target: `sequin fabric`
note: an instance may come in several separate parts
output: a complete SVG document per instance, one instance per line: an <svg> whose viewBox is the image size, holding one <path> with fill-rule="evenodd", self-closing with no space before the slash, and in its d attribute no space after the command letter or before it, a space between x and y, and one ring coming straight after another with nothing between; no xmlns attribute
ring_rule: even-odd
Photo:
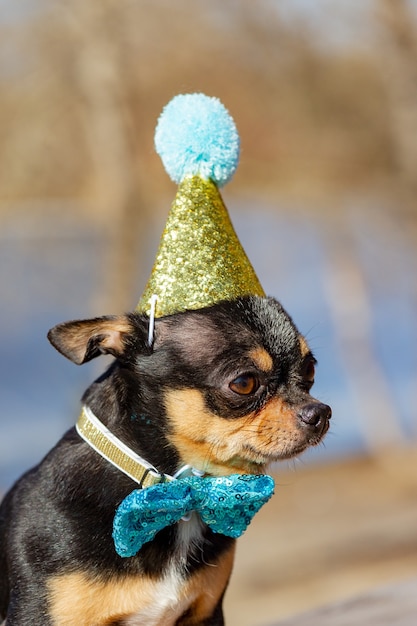
<svg viewBox="0 0 417 626"><path fill-rule="evenodd" d="M186 179L181 183L167 220L151 275L144 292L137 306L138 312L150 314L150 301L153 294L157 295L156 318L189 309L193 310L212 305L222 300L230 300L247 295L266 295L246 254L238 239L220 194L215 184L211 181L195 176Z"/></svg>
<svg viewBox="0 0 417 626"><path fill-rule="evenodd" d="M254 516L273 494L275 481L268 475L232 475L225 477L202 477L192 476L134 491L123 500L116 512L113 525L113 536L116 552L123 557L130 557L135 555L145 543L151 541L160 530L178 522L191 511L197 511L204 523L208 525L213 532L236 538L242 535Z"/></svg>

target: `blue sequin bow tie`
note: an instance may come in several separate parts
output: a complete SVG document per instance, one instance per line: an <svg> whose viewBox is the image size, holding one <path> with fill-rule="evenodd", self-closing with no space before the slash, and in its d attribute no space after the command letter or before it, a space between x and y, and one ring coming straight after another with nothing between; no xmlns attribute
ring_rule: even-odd
<svg viewBox="0 0 417 626"><path fill-rule="evenodd" d="M254 516L270 498L274 491L274 481L269 475L233 475L225 477L205 477L191 476L171 481L134 491L125 498L117 509L113 524L113 536L116 552L123 557L132 557L162 529L176 523L192 511L197 511L204 523L208 525L213 532L236 538L242 535Z"/></svg>

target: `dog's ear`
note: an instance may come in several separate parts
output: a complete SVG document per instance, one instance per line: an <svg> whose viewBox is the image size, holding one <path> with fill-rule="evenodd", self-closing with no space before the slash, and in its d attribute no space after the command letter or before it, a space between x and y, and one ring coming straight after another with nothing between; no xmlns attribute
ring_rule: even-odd
<svg viewBox="0 0 417 626"><path fill-rule="evenodd" d="M134 332L134 328L128 316L107 316L93 319L67 322L57 325L48 332L48 338L51 343L59 352L78 365L85 363L102 354L110 354L117 357L122 356L125 352L129 338Z"/></svg>

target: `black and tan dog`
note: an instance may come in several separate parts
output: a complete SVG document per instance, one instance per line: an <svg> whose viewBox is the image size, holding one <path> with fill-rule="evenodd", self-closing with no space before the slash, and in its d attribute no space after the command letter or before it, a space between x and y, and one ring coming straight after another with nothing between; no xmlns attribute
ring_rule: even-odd
<svg viewBox="0 0 417 626"><path fill-rule="evenodd" d="M309 395L314 381L315 360L307 344L281 305L271 298L250 296L156 319L154 346L147 344L149 318L138 313L60 324L49 332L50 341L61 353L79 365L105 352L116 358L105 374L89 387L82 400L108 429L161 472L172 475L185 463L211 475L261 474L270 463L291 457L318 443L328 429L331 409ZM235 540L213 532L195 515L159 532L153 541L146 543L135 557L122 558L116 554L112 540L112 522L117 505L136 487L133 481L94 451L72 428L38 466L22 477L2 502L0 517L0 616L10 626L223 625L222 600L232 568Z"/></svg>

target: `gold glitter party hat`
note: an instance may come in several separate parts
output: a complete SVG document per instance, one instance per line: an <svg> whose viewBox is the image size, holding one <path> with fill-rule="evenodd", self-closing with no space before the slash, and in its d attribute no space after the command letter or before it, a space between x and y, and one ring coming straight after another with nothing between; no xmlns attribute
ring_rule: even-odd
<svg viewBox="0 0 417 626"><path fill-rule="evenodd" d="M265 295L257 277L236 235L218 188L230 180L236 169L239 157L239 138L233 119L219 100L200 94L186 94L177 96L165 107L159 119L155 134L155 146L168 174L179 186L166 223L152 272L136 310L149 316L153 297L156 301L155 316L160 317L182 311L210 306L222 300L230 300L247 295Z"/></svg>

